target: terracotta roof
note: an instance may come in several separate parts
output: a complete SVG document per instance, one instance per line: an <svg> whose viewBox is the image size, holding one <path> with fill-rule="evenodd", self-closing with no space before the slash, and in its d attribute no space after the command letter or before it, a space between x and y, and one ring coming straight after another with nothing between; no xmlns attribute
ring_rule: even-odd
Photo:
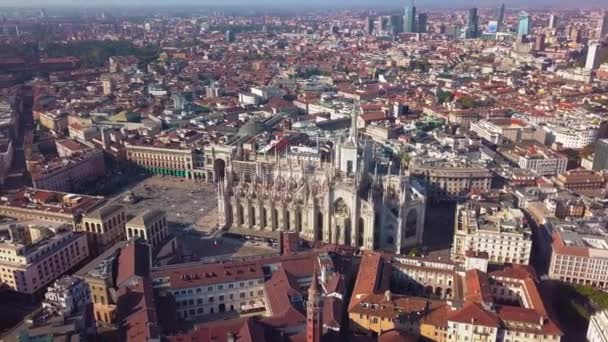
<svg viewBox="0 0 608 342"><path fill-rule="evenodd" d="M560 336L564 334L553 321L535 310L512 306L499 306L496 311L499 318L506 324L509 322L514 323L522 323L539 327L540 329L524 326L526 325L508 325L510 330L516 330L534 332L542 331L543 334L560 335Z"/></svg>
<svg viewBox="0 0 608 342"><path fill-rule="evenodd" d="M494 313L484 310L480 304L473 302L469 302L461 309L448 315L448 321L463 323L480 325L490 327L494 327L498 328L500 325L500 321Z"/></svg>
<svg viewBox="0 0 608 342"><path fill-rule="evenodd" d="M466 271L465 276L465 282L466 286L465 293L465 300L474 302L479 303L489 303L492 301L491 294L491 290L487 274L476 269Z"/></svg>
<svg viewBox="0 0 608 342"><path fill-rule="evenodd" d="M128 244L121 249L118 261L118 268L116 282L117 287L121 287L120 286L134 277L148 277L150 270L149 247L142 243L134 242Z"/></svg>
<svg viewBox="0 0 608 342"><path fill-rule="evenodd" d="M233 336L236 342L262 342L267 341L265 335L264 326L252 318L240 318L229 320L217 321L201 325L186 333L166 337L166 340L170 342L228 342L228 337Z"/></svg>
<svg viewBox="0 0 608 342"><path fill-rule="evenodd" d="M385 318L394 319L405 313L411 313L418 312L423 313L427 307L431 305L430 301L424 298L414 297L395 295L391 295L390 301L384 294L373 294L364 297L360 300L359 305L349 308L349 312L367 315L375 317L383 317Z"/></svg>
<svg viewBox="0 0 608 342"><path fill-rule="evenodd" d="M388 289L389 282L386 280L390 280L390 266L384 262L380 254L376 253L368 253L363 255L360 264L357 276L353 290L351 300L349 304L349 311L360 303L361 299L367 295L372 294L381 293Z"/></svg>
<svg viewBox="0 0 608 342"><path fill-rule="evenodd" d="M406 332L399 330L391 330L386 332L385 332L378 337L378 342L412 342L419 341L417 337L412 335L408 335Z"/></svg>
<svg viewBox="0 0 608 342"><path fill-rule="evenodd" d="M159 337L159 328L153 298L153 289L149 278L139 278L135 281L130 283L126 286L120 288L117 304L118 308L118 316L120 323L121 340L137 342L145 342L151 339Z"/></svg>
<svg viewBox="0 0 608 342"><path fill-rule="evenodd" d="M265 284L265 289L267 294L268 304L270 310L273 316L281 316L287 312L291 308L293 308L292 301L293 296L302 297L306 294L299 287L293 276L288 275L284 267L280 267ZM303 310L303 307L298 308Z"/></svg>
<svg viewBox="0 0 608 342"><path fill-rule="evenodd" d="M425 315L422 319L422 323L432 325L436 327L440 327L447 328L447 319L448 315L452 312L451 306L444 302L443 305L439 305L435 306L429 308Z"/></svg>
<svg viewBox="0 0 608 342"><path fill-rule="evenodd" d="M226 263L202 264L182 264L176 267L168 267L158 270L152 271L152 278L168 278L172 288L177 289L194 287L220 283L241 281L257 279L264 279L262 268L259 262L228 262Z"/></svg>

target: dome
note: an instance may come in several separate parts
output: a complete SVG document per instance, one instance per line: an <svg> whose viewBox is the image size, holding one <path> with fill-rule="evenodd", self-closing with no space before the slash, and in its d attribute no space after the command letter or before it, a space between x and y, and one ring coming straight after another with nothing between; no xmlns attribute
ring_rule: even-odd
<svg viewBox="0 0 608 342"><path fill-rule="evenodd" d="M265 125L253 119L248 120L244 125L239 128L238 135L241 136L253 136L266 132L266 128Z"/></svg>

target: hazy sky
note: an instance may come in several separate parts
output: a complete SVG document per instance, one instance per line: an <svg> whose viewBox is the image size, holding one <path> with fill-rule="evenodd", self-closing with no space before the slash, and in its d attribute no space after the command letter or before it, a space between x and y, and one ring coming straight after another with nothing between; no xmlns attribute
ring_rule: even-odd
<svg viewBox="0 0 608 342"><path fill-rule="evenodd" d="M160 6L198 5L203 6L234 6L251 7L268 6L272 7L323 6L343 7L356 6L365 6L394 7L409 4L410 0L281 0L0 0L0 6L26 6L43 7L64 6L68 5L82 7L134 6L149 6L153 5ZM460 7L487 7L496 6L504 1L507 6L518 7L522 6L529 7L545 7L552 6L581 8L582 7L608 7L608 0L555 0L513 0L509 1L489 0L419 0L415 2L417 6L434 8L443 7L449 8Z"/></svg>

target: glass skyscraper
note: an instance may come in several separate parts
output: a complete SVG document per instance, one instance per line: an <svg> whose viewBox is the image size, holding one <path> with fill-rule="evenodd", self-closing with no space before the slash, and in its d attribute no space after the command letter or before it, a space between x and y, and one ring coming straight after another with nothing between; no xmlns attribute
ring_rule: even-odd
<svg viewBox="0 0 608 342"><path fill-rule="evenodd" d="M526 36L530 35L531 28L531 24L530 15L526 12L522 11L519 15L518 34L519 38L520 37L525 35Z"/></svg>
<svg viewBox="0 0 608 342"><path fill-rule="evenodd" d="M497 24L497 28L499 31L502 27L504 21L505 9L505 4L503 3L502 5L497 8L496 17Z"/></svg>
<svg viewBox="0 0 608 342"><path fill-rule="evenodd" d="M467 21L467 25L465 33L465 38L474 38L478 37L478 23L477 8L473 8L469 9Z"/></svg>
<svg viewBox="0 0 608 342"><path fill-rule="evenodd" d="M416 32L417 27L416 22L416 8L413 4L410 6L405 7L404 18L404 32Z"/></svg>

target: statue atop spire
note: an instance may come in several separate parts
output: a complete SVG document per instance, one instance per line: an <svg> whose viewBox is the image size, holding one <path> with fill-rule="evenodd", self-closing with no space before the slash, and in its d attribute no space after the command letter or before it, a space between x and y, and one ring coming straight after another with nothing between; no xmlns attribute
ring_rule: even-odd
<svg viewBox="0 0 608 342"><path fill-rule="evenodd" d="M359 114L360 105L360 101L354 101L353 106L351 113L351 125L349 135L347 139L346 143L354 146L358 146L358 131L357 122Z"/></svg>

